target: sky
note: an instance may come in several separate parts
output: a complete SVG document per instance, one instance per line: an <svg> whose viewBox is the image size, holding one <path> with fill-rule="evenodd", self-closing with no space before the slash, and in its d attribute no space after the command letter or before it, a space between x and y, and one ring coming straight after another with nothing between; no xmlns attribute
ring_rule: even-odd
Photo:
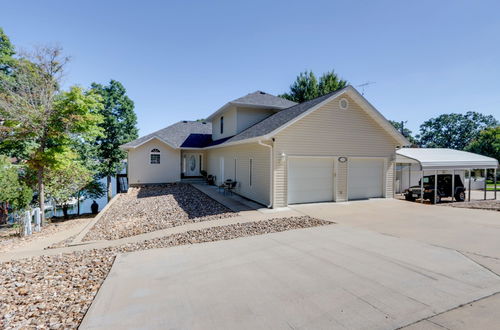
<svg viewBox="0 0 500 330"><path fill-rule="evenodd" d="M106 83L111 79L120 81L135 104L141 136L179 121L205 118L228 101L258 90L274 94L286 92L299 73L310 69L317 74L333 70L362 92L361 84L373 82L364 89L366 98L388 119L407 122L407 127L417 133L421 122L444 113L475 111L500 117L500 1L292 1L147 1L112 1L0 0L0 25L18 49L28 49L37 45L60 45L72 59L65 80L65 86L76 85L87 87L93 82Z"/></svg>

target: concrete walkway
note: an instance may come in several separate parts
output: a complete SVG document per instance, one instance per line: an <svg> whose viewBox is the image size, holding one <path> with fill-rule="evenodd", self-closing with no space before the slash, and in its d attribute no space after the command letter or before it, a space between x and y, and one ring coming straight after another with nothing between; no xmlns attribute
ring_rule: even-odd
<svg viewBox="0 0 500 330"><path fill-rule="evenodd" d="M333 225L181 247L135 252L119 256L79 329L156 329L160 328L185 329L390 329L404 326L500 291L500 277L455 251L425 244L340 225Z"/></svg>
<svg viewBox="0 0 500 330"><path fill-rule="evenodd" d="M0 262L44 255L53 255L78 251L117 246L130 243L134 243L184 232L192 230L198 230L212 227L265 220L275 218L297 216L304 215L292 209L272 210L264 209L262 210L251 208L240 203L237 199L217 193L217 190L209 189L208 195L227 207L240 210L236 216L229 218L197 222L169 228L133 236L115 240L87 241L81 241L87 232L98 219L94 219L91 223L87 223L72 230L59 233L45 240L31 244L26 248L0 254ZM61 241L74 235L78 235L70 246L61 248L44 250L47 246ZM103 214L104 210L99 214Z"/></svg>

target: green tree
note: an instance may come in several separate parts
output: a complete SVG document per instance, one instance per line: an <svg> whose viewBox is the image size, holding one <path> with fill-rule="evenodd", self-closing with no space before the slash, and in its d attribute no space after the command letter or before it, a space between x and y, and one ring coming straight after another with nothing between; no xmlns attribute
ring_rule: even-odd
<svg viewBox="0 0 500 330"><path fill-rule="evenodd" d="M105 188L103 184L101 184L99 180L94 176L94 177L88 184L78 191L77 196L77 213L79 216L80 212L80 200L81 198L86 199L96 199L100 198L105 195Z"/></svg>
<svg viewBox="0 0 500 330"><path fill-rule="evenodd" d="M399 122L391 120L388 121L414 146L418 145L418 142L413 135L412 131L404 126L404 124L407 122Z"/></svg>
<svg viewBox="0 0 500 330"><path fill-rule="evenodd" d="M68 217L69 200L74 197L91 182L93 179L91 171L84 166L78 159L78 155L72 151L66 151L58 156L65 159L60 162L59 166L47 169L45 176L47 184L46 185L46 189L47 195L55 201L57 205L61 205L65 219Z"/></svg>
<svg viewBox="0 0 500 330"><path fill-rule="evenodd" d="M92 89L103 98L104 109L100 112L104 119L100 126L103 130L104 134L96 140L97 148L97 157L101 164L99 172L103 177L107 177L107 188L108 202L112 197L111 178L122 170L122 162L126 157L126 153L119 149L119 145L132 141L138 137L137 118L134 109L134 102L127 96L125 87L118 81L111 80L108 86L104 86L96 83L92 84Z"/></svg>
<svg viewBox="0 0 500 330"><path fill-rule="evenodd" d="M465 150L471 152L494 158L500 161L500 126L488 128L480 132L478 136L465 148Z"/></svg>
<svg viewBox="0 0 500 330"><path fill-rule="evenodd" d="M290 87L290 91L279 96L281 97L298 103L301 103L338 90L347 86L347 81L340 79L333 71L325 73L318 80L312 71L307 71L300 73Z"/></svg>
<svg viewBox="0 0 500 330"><path fill-rule="evenodd" d="M491 115L484 115L477 112L470 111L465 114L460 114L454 113L448 114L444 114L426 121L420 126L420 134L416 137L422 147L439 148L449 148L462 150L478 137L480 132L484 129L498 125L498 121Z"/></svg>
<svg viewBox="0 0 500 330"><path fill-rule="evenodd" d="M11 164L10 158L0 154L0 203L6 203L16 210L23 210L28 206L32 199L33 193L25 183L21 179L19 167ZM3 213L0 217L7 215Z"/></svg>
<svg viewBox="0 0 500 330"><path fill-rule="evenodd" d="M11 71L11 68L15 61L13 57L15 53L14 48L8 37L4 32L2 28L0 28L0 73L8 75Z"/></svg>
<svg viewBox="0 0 500 330"><path fill-rule="evenodd" d="M101 130L97 125L103 120L99 113L102 106L100 96L93 91L85 91L79 87L71 87L69 91L61 91L60 86L60 81L69 58L63 56L60 47L42 47L18 59L14 68L13 75L14 79L0 79L0 117L4 119L4 127L8 128L7 140L14 141L26 141L30 143L30 148L26 160L29 167L36 173L39 203L44 219L45 186L45 172L49 169L56 169L64 163L64 156L70 151L72 139L79 136L84 139L99 135Z"/></svg>

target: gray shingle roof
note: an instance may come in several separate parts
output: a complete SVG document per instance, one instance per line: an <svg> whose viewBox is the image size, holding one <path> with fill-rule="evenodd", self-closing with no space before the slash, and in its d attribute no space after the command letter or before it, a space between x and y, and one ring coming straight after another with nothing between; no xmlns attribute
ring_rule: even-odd
<svg viewBox="0 0 500 330"><path fill-rule="evenodd" d="M192 121L181 121L165 128L139 138L133 141L127 143L121 146L123 148L133 148L138 146L155 137L168 143L174 148L179 148L185 142L189 135L194 134L211 134L212 130L211 123L207 123Z"/></svg>
<svg viewBox="0 0 500 330"><path fill-rule="evenodd" d="M246 95L229 102L230 103L240 105L261 106L274 108L281 109L287 108L297 104L298 103L276 96L261 91L257 91Z"/></svg>
<svg viewBox="0 0 500 330"><path fill-rule="evenodd" d="M190 147L197 147L201 148L214 145L223 145L227 143L235 142L267 135L335 94L342 92L345 88L299 104L275 96L258 91L245 96L230 102L231 103L259 106L259 105L283 109L261 121L232 137L223 139L216 141L211 141L208 136L201 135L212 135L212 128L211 123L206 123L191 121L182 121L137 139L121 146L124 149L136 147L155 137L160 139L166 142L175 148Z"/></svg>
<svg viewBox="0 0 500 330"><path fill-rule="evenodd" d="M344 89L340 89L309 101L304 102L282 110L259 122L238 134L225 142L229 143L262 136L272 132L303 113L337 93L341 93Z"/></svg>

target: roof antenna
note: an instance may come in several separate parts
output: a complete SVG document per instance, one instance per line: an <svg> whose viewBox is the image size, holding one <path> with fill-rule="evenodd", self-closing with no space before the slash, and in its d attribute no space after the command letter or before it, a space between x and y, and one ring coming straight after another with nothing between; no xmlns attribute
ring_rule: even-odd
<svg viewBox="0 0 500 330"><path fill-rule="evenodd" d="M364 95L365 93L365 88L369 86L370 85L374 84L377 82L368 81L364 83L356 86L357 87L361 87L362 89L361 95Z"/></svg>

